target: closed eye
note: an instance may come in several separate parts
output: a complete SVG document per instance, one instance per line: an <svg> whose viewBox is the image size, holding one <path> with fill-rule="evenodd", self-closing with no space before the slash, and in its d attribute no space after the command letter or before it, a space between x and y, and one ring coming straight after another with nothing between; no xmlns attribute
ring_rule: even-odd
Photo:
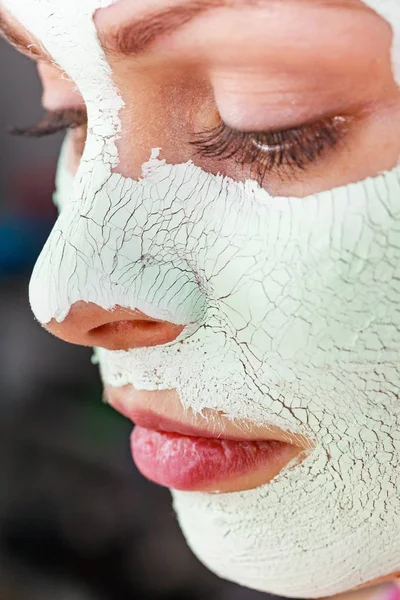
<svg viewBox="0 0 400 600"><path fill-rule="evenodd" d="M267 173L273 171L277 173L285 172L285 174L298 170L303 171L310 165L317 162L325 152L333 149L345 136L349 128L351 119L348 117L336 116L288 129L262 132L244 132L232 129L221 121L216 127L194 134L191 144L196 148L199 155L219 159L233 159L241 165L250 165L252 175L261 184Z"/></svg>

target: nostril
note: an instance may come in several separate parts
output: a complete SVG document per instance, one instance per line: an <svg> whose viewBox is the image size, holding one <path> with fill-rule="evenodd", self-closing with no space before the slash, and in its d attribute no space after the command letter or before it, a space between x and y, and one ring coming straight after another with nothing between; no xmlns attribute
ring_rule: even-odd
<svg viewBox="0 0 400 600"><path fill-rule="evenodd" d="M133 310L117 306L112 310L106 310L92 303L77 302L73 305L64 321L58 323L54 318L45 326L50 332L66 341L81 345L102 347L111 350L125 350L136 348L161 345L175 340L186 326L156 319L146 315L137 309Z"/></svg>
<svg viewBox="0 0 400 600"><path fill-rule="evenodd" d="M167 343L176 339L183 329L183 325L177 325L167 322L147 320L121 320L103 324L93 328L88 331L87 336L91 345L104 347L108 349L115 350L143 347L150 347Z"/></svg>
<svg viewBox="0 0 400 600"><path fill-rule="evenodd" d="M159 326L159 323L155 321L145 321L139 320L135 321L125 320L120 321L112 322L101 325L93 328L88 331L88 334L94 336L103 335L126 334L134 330L144 330L148 331L155 328L153 326Z"/></svg>

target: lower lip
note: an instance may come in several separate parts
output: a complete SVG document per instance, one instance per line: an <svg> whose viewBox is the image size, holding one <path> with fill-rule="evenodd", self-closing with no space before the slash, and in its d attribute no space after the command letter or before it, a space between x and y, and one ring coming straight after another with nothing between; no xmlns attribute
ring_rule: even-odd
<svg viewBox="0 0 400 600"><path fill-rule="evenodd" d="M131 436L131 449L136 466L143 475L154 482L172 489L188 491L217 491L221 482L228 482L260 470L265 471L265 483L272 479L292 457L293 446L279 441L238 441L196 437L154 430L136 426Z"/></svg>

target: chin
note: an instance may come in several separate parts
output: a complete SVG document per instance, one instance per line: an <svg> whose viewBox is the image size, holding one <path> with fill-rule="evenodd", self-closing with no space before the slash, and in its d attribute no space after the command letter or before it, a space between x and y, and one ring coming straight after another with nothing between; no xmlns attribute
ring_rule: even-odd
<svg viewBox="0 0 400 600"><path fill-rule="evenodd" d="M326 539L327 529L319 526L311 512L308 525L295 523L296 508L285 516L287 528L278 530L269 519L271 514L267 507L266 501L274 486L273 482L257 490L224 494L172 491L174 506L182 531L191 550L206 567L220 577L245 587L259 591L289 598L321 598L349 592L395 578L396 568L388 568L385 575L384 565L389 563L390 554L377 566L374 552L360 554L358 546L348 541L337 542L331 533L331 544ZM369 551L373 544L370 539ZM257 503L260 510L254 508ZM263 503L267 509L262 510Z"/></svg>

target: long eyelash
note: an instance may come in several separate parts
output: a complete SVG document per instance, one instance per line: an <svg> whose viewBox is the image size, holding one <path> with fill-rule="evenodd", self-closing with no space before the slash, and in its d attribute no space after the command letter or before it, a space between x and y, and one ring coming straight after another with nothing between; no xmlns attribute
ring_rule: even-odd
<svg viewBox="0 0 400 600"><path fill-rule="evenodd" d="M348 118L337 116L294 128L280 131L260 132L251 133L234 130L222 122L214 128L194 134L191 143L200 155L208 158L227 159L232 158L241 165L250 165L252 176L256 177L261 183L267 172L274 170L280 172L285 168L290 171L304 170L308 164L316 162L325 149L334 147L343 137L349 122ZM39 138L69 129L87 126L87 114L85 110L75 109L63 109L54 111L47 111L45 115L37 125L25 128L14 127L9 130L10 134L14 135Z"/></svg>
<svg viewBox="0 0 400 600"><path fill-rule="evenodd" d="M236 162L242 165L250 165L254 174L259 178L263 179L267 172L284 168L293 171L297 169L304 170L307 165L316 161L325 149L334 147L344 135L348 119L344 117L325 118L318 122L280 131L250 133L237 131L232 129L222 122L214 128L195 134L191 143L201 156L220 159L234 158Z"/></svg>
<svg viewBox="0 0 400 600"><path fill-rule="evenodd" d="M36 125L24 128L16 127L11 128L8 132L12 135L15 135L29 137L34 137L38 138L53 134L68 129L76 128L87 124L87 116L86 111L76 109L61 109L63 110L47 111L41 121Z"/></svg>

